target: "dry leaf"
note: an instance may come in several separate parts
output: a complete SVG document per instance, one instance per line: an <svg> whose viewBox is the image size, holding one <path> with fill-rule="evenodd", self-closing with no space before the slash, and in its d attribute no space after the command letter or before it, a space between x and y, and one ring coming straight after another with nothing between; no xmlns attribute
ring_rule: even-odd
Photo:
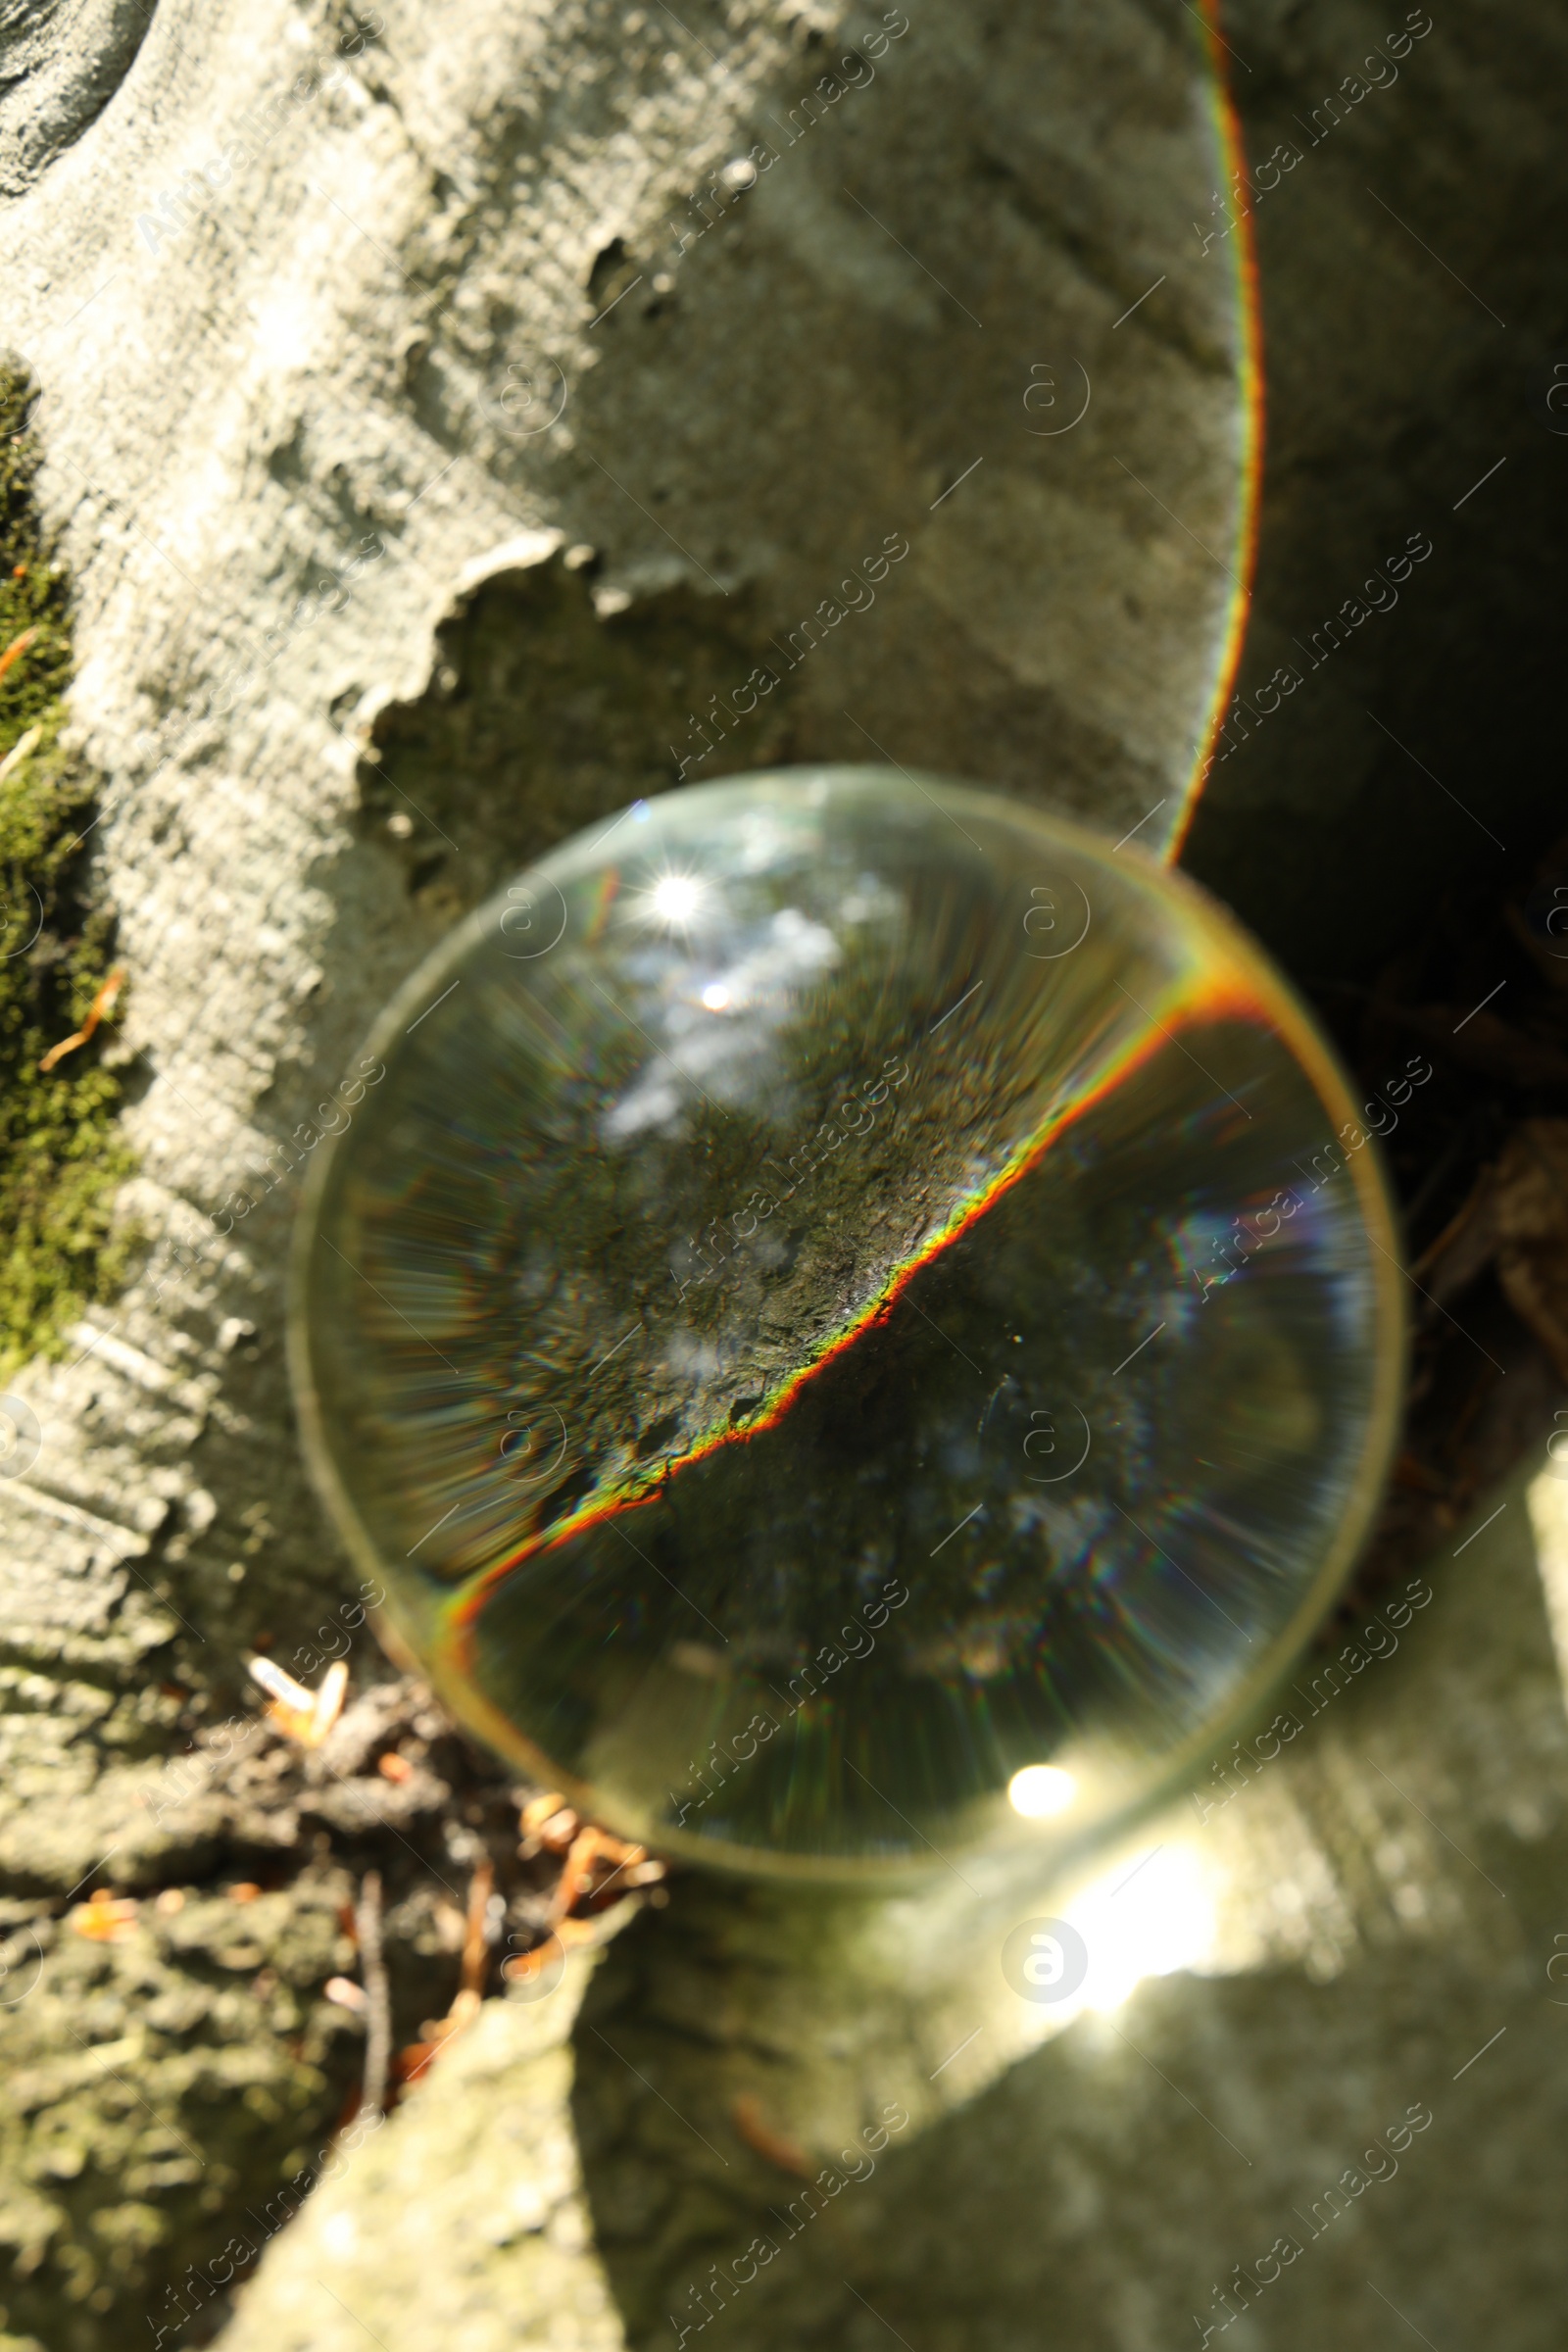
<svg viewBox="0 0 1568 2352"><path fill-rule="evenodd" d="M124 1940L134 1933L139 1904L132 1898L117 1898L104 1889L96 1889L85 1904L74 1907L68 1916L68 1923L76 1934L92 1940L113 1941Z"/></svg>

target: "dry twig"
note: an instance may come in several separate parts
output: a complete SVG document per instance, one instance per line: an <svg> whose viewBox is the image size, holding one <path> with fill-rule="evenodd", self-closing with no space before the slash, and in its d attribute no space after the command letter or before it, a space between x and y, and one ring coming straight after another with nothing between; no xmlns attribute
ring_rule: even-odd
<svg viewBox="0 0 1568 2352"><path fill-rule="evenodd" d="M374 2117L385 2112L391 2045L390 1992L382 1946L382 1886L379 1872L366 1872L355 1915L362 1981L366 1998L367 2033L362 2105Z"/></svg>

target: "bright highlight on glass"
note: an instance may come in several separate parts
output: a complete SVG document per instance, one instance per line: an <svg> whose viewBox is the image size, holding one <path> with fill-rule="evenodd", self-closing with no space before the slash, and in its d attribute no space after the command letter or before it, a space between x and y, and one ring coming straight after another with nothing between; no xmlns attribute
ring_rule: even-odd
<svg viewBox="0 0 1568 2352"><path fill-rule="evenodd" d="M1038 1820L1054 1818L1065 1812L1077 1797L1077 1782L1072 1774L1057 1767L1037 1765L1024 1768L1014 1774L1007 1787L1007 1797L1014 1811L1024 1818Z"/></svg>
<svg viewBox="0 0 1568 2352"><path fill-rule="evenodd" d="M1211 1954L1215 1933L1215 1901L1193 1852L1176 1843L1153 1851L1142 1864L1125 1865L1088 1887L1066 1906L1066 1917L1081 1933L1090 1959L1079 2005L1102 2012L1117 2009L1144 1979L1200 1965Z"/></svg>
<svg viewBox="0 0 1568 2352"><path fill-rule="evenodd" d="M693 874L671 872L661 877L654 885L649 895L653 913L671 927L686 926L695 913L702 898L702 884Z"/></svg>
<svg viewBox="0 0 1568 2352"><path fill-rule="evenodd" d="M1009 802L877 769L791 770L670 794L559 849L464 924L395 1001L369 1042L388 1076L318 1158L298 1247L292 1361L311 1461L357 1558L388 1585L394 1629L476 1733L607 1823L668 1850L823 1877L916 1871L989 1845L1083 1846L1182 1774L1264 1689L1320 1614L1366 1529L1388 1454L1401 1367L1395 1240L1369 1149L1346 1161L1327 1149L1354 1110L1314 1029L1256 950L1200 893L1144 858Z"/></svg>

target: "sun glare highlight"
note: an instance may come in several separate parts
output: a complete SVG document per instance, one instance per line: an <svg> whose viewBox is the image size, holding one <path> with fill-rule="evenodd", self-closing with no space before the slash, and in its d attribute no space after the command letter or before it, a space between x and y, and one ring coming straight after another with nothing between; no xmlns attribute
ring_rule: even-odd
<svg viewBox="0 0 1568 2352"><path fill-rule="evenodd" d="M1046 1765L1024 1767L1012 1776L1007 1788L1008 1800L1014 1811L1024 1818L1034 1820L1054 1818L1062 1814L1073 1804L1078 1792L1075 1776L1061 1768Z"/></svg>
<svg viewBox="0 0 1568 2352"><path fill-rule="evenodd" d="M672 871L661 876L648 894L650 910L655 917L673 930L689 923L704 896L703 882L693 874Z"/></svg>
<svg viewBox="0 0 1568 2352"><path fill-rule="evenodd" d="M1169 1974L1201 1962L1213 1946L1215 1928L1214 1906L1197 1858L1187 1849L1162 1844L1142 1860L1095 1882L1067 1906L1065 1916L1078 1928L1088 1948L1089 1964L1079 2006L1102 2012L1120 2007L1143 1979Z"/></svg>

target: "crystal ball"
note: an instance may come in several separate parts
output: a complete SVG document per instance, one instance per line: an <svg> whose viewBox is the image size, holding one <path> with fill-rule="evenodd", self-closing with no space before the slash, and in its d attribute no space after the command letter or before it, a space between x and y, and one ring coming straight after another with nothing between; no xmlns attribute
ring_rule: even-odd
<svg viewBox="0 0 1568 2352"><path fill-rule="evenodd" d="M394 1000L367 1044L365 1091L317 1155L297 1244L292 1338L295 1384L311 1463L357 1561L385 1586L384 1630L478 1737L610 1827L676 1855L832 1880L939 1867L959 1854L1093 1840L1179 1781L1262 1698L1318 1620L1365 1535L1387 1466L1403 1366L1396 1244L1371 1144L1322 1037L1255 945L1197 887L1127 846L938 777L842 766L759 773L642 801L552 852L461 924Z"/></svg>

